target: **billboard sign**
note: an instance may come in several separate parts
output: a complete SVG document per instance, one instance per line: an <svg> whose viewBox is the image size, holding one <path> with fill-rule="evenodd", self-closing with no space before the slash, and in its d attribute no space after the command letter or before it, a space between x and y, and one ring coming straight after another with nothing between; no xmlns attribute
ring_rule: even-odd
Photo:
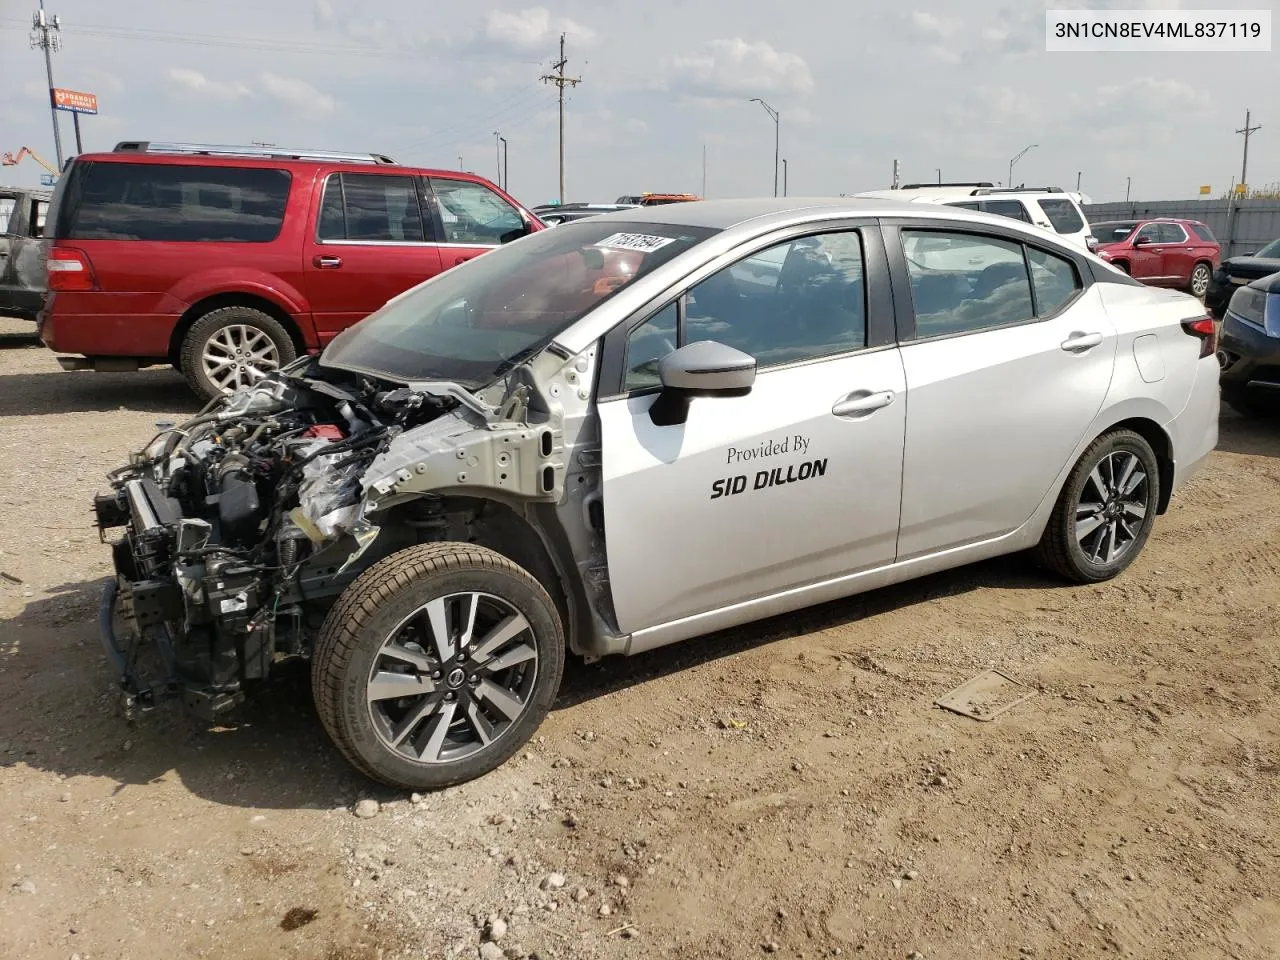
<svg viewBox="0 0 1280 960"><path fill-rule="evenodd" d="M52 88L51 93L55 109L77 113L97 115L98 111L97 99L95 94L60 88Z"/></svg>

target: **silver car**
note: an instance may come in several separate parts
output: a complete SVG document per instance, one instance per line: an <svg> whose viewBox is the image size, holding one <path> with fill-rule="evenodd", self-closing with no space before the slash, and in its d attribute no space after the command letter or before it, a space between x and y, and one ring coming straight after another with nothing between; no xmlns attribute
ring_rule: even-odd
<svg viewBox="0 0 1280 960"><path fill-rule="evenodd" d="M526 237L408 290L328 346L155 437L94 501L101 528L124 528L113 549L117 575L104 596L103 637L128 696L148 703L176 694L206 717L235 706L282 658L310 657L317 711L344 756L371 777L412 790L453 784L493 770L531 736L555 700L566 656L626 655L1001 554L1025 550L1070 582L1107 581L1134 561L1173 494L1216 444L1219 395L1213 324L1191 296L1141 285L1083 250L1004 217L891 200L791 200L696 202L599 216Z"/></svg>

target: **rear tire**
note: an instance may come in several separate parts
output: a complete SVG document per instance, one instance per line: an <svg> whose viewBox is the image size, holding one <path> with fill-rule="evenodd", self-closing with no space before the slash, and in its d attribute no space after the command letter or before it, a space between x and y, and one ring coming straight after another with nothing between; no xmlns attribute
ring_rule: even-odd
<svg viewBox="0 0 1280 960"><path fill-rule="evenodd" d="M1100 437L1084 452L1069 475L1034 554L1039 564L1075 583L1097 583L1117 576L1138 556L1148 538L1157 512L1160 485L1158 461L1148 441L1131 430L1116 430Z"/></svg>
<svg viewBox="0 0 1280 960"><path fill-rule="evenodd" d="M524 569L492 550L466 543L434 543L407 548L374 564L349 586L326 617L317 639L312 668L312 690L321 722L345 758L370 778L407 790L437 789L470 780L495 769L526 743L548 713L558 691L563 670L565 645L559 613L544 588Z"/></svg>
<svg viewBox="0 0 1280 960"><path fill-rule="evenodd" d="M1192 295L1202 300L1207 292L1212 273L1210 266L1206 263L1202 262L1196 264L1190 276L1188 290Z"/></svg>
<svg viewBox="0 0 1280 960"><path fill-rule="evenodd" d="M263 311L248 306L230 306L213 310L200 317L188 331L182 343L179 367L194 392L204 400L231 393L290 362L296 357L296 347L288 332L280 322Z"/></svg>

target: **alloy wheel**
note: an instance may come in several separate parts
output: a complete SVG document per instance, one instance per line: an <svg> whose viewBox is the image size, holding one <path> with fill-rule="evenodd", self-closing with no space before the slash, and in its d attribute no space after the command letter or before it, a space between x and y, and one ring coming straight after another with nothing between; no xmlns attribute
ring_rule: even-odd
<svg viewBox="0 0 1280 960"><path fill-rule="evenodd" d="M430 764L454 762L472 756L502 736L521 717L532 698L539 665L537 649L529 621L508 602L492 594L469 592L432 599L400 623L380 646L366 684L366 699L376 733L386 746L410 760Z"/></svg>
<svg viewBox="0 0 1280 960"><path fill-rule="evenodd" d="M1118 450L1106 454L1091 470L1082 489L1076 511L1075 537L1087 559L1094 564L1112 564L1131 550L1139 536L1150 505L1150 488L1149 479L1138 456L1126 450Z"/></svg>
<svg viewBox="0 0 1280 960"><path fill-rule="evenodd" d="M244 324L230 324L220 328L205 342L201 355L201 363L206 376L222 393L230 393L242 387L251 385L279 367L279 351L276 344L267 333L255 326Z"/></svg>
<svg viewBox="0 0 1280 960"><path fill-rule="evenodd" d="M1205 296L1210 279L1210 272L1207 267L1202 264L1196 267L1193 271L1190 282L1190 292L1195 296L1199 298Z"/></svg>

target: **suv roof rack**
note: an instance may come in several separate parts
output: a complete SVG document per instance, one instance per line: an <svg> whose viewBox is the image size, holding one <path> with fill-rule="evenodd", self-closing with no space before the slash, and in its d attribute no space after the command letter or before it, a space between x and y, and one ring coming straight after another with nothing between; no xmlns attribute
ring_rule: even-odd
<svg viewBox="0 0 1280 960"><path fill-rule="evenodd" d="M259 157L265 158L382 164L396 165L396 161L385 155L373 153L349 153L319 150L293 150L269 146L216 145L195 143L152 141L122 141L115 145L113 152L160 153L182 153L206 155Z"/></svg>
<svg viewBox="0 0 1280 960"><path fill-rule="evenodd" d="M979 187L994 187L993 182L981 181L979 182L958 182L930 183L915 183L903 185L897 189L906 190L913 190L933 188Z"/></svg>
<svg viewBox="0 0 1280 960"><path fill-rule="evenodd" d="M1020 186L1016 188L989 188L975 189L971 195L985 195L993 193L1020 193L1024 192L1033 193L1065 193L1062 187L1034 187Z"/></svg>

